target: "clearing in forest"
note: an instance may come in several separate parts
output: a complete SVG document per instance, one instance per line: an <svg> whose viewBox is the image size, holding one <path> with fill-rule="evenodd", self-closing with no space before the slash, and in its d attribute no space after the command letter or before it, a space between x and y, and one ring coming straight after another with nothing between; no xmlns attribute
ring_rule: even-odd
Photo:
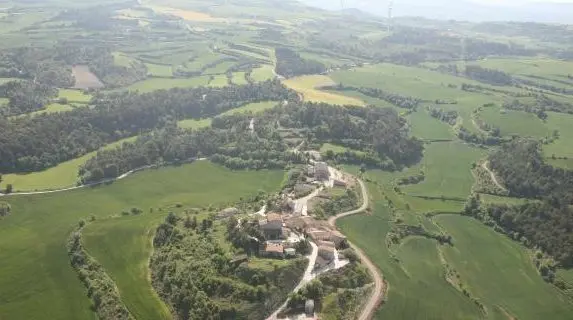
<svg viewBox="0 0 573 320"><path fill-rule="evenodd" d="M288 87L302 94L305 101L314 102L321 102L336 105L344 105L365 106L364 102L358 99L342 95L319 90L320 87L331 86L336 84L332 79L327 76L319 75L312 75L310 76L303 76L290 79L284 81L284 84Z"/></svg>
<svg viewBox="0 0 573 320"><path fill-rule="evenodd" d="M103 88L104 84L100 80L94 73L92 73L87 65L78 65L72 67L72 73L75 79L75 84L73 88L78 89L96 89Z"/></svg>

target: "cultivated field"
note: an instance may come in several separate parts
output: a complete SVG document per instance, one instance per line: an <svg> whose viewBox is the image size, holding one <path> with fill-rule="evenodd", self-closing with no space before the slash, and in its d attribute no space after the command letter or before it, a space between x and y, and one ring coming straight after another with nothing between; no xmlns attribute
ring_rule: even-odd
<svg viewBox="0 0 573 320"><path fill-rule="evenodd" d="M458 142L448 142L446 143L433 143L426 147L426 149L422 165L426 172L426 176L425 180L418 184L404 187L403 191L410 195L438 198L454 198L463 201L469 196L474 179L471 173L471 163L476 161L484 155L484 151Z"/></svg>
<svg viewBox="0 0 573 320"><path fill-rule="evenodd" d="M504 312L517 319L570 319L573 308L573 303L564 296L553 286L543 281L535 269L527 252L517 243L485 226L481 223L470 218L452 215L444 215L435 218L437 223L444 228L447 233L454 237L454 247L442 246L446 260L453 265L470 292L486 305L492 319L504 319Z"/></svg>
<svg viewBox="0 0 573 320"><path fill-rule="evenodd" d="M189 88L194 87L205 86L208 84L209 78L206 76L200 76L200 77L181 79L175 79L153 78L148 79L135 83L126 88L127 90L134 91L138 91L143 93L147 92L151 92L156 90L176 88Z"/></svg>
<svg viewBox="0 0 573 320"><path fill-rule="evenodd" d="M73 75L76 81L74 87L76 89L94 89L103 88L104 84L100 81L96 75L91 72L88 66L73 66L72 71Z"/></svg>
<svg viewBox="0 0 573 320"><path fill-rule="evenodd" d="M336 105L351 105L362 106L366 104L358 99L337 94L327 92L319 90L320 87L336 84L328 76L302 76L286 80L283 83L288 87L300 93L303 97L305 101L330 103Z"/></svg>
<svg viewBox="0 0 573 320"><path fill-rule="evenodd" d="M48 313L52 319L93 319L94 315L84 288L70 265L64 244L70 233L79 220L94 215L98 220L137 206L147 212L152 207L156 215L166 214L176 203L185 208L207 206L211 204L231 202L256 193L260 190L276 190L283 178L283 171L233 172L205 161L181 166L143 172L108 186L74 191L63 194L51 194L31 196L17 196L5 199L12 205L12 215L2 220L0 224L0 259L11 264L0 264L0 298L3 302L0 306L0 319L43 319ZM103 263L112 278L117 279L121 293L126 295L125 300L143 311L150 307L143 305L157 299L150 294L148 281L139 277L142 256L148 255L149 242L133 240L135 245L119 245L122 235L109 233L110 237L121 237L115 242L102 242L101 246L112 245L107 251L111 256ZM113 257L124 259L124 255L134 257L128 265L115 270ZM150 226L143 223L134 223L133 228L140 228L132 234L146 235L144 231ZM122 290L121 285L130 285L133 280L140 285L132 291ZM128 251L124 254L111 252L117 249Z"/></svg>

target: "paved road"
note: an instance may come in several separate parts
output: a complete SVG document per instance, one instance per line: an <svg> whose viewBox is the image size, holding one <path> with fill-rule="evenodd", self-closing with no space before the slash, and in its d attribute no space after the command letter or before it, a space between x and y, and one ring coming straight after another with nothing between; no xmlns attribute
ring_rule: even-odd
<svg viewBox="0 0 573 320"><path fill-rule="evenodd" d="M358 320L367 320L372 319L373 315L383 299L384 289L384 282L381 274L379 270L363 251L352 243L349 245L356 251L362 262L368 269L374 280L375 287L366 305L364 305L361 313L358 318ZM360 213L366 210L369 204L369 200L366 187L362 180L358 180L359 183L362 190L363 202L362 206L360 208L331 217L328 221L330 225L336 228L336 223L337 219Z"/></svg>
<svg viewBox="0 0 573 320"><path fill-rule="evenodd" d="M318 254L318 248L316 244L312 242L310 242L312 248L312 252L308 257L309 263L301 280L298 284L293 290L292 292L296 292L298 291L311 281L312 281L313 277L312 272L314 268ZM281 311L285 309L288 303L288 298L274 313L267 318L267 320L274 320L278 319L278 315Z"/></svg>

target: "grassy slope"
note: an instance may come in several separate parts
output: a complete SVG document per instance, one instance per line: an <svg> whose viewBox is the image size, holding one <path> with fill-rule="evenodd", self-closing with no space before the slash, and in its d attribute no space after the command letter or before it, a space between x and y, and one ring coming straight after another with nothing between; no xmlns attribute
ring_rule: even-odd
<svg viewBox="0 0 573 320"><path fill-rule="evenodd" d="M143 93L146 92L150 92L155 90L177 88L186 88L203 86L207 85L208 81L208 77L202 76L201 77L182 79L175 79L153 78L147 79L130 85L127 89L133 91L138 90Z"/></svg>
<svg viewBox="0 0 573 320"><path fill-rule="evenodd" d="M481 150L459 142L448 142L446 143L433 143L426 147L423 165L426 169L426 177L424 181L418 184L408 186L403 188L405 193L413 195L436 197L444 196L454 198L460 198L463 202L470 193L474 180L470 170L472 162L483 156L484 152Z"/></svg>
<svg viewBox="0 0 573 320"><path fill-rule="evenodd" d="M451 88L447 85L454 85L459 87L462 83L477 84L485 87L489 86L474 81L419 68L394 65L390 64L379 64L350 70L335 71L329 75L334 81L353 86L379 88L386 91L433 101L437 99L446 99L455 100L459 103L452 105L440 105L439 107L446 110L456 110L464 120L464 126L472 132L479 133L479 129L471 123L471 112L483 104L495 102L499 103L503 102L503 98L499 96L465 92L457 88ZM503 87L507 90L515 91L515 88Z"/></svg>
<svg viewBox="0 0 573 320"><path fill-rule="evenodd" d="M150 319L170 319L171 315L168 308L160 299L148 281L145 281L150 278L148 262L152 249L151 239L156 226L163 220L163 215L147 213L140 216L124 217L97 221L86 228L83 233L83 242L89 253L102 264L117 285L124 302L132 314L139 320Z"/></svg>
<svg viewBox="0 0 573 320"><path fill-rule="evenodd" d="M0 261L11 261L0 265L0 310L0 319L45 319L47 315L51 319L94 319L86 293L70 265L64 245L69 233L80 218L84 218L92 214L100 218L114 214L135 206L146 209L152 207L165 207L180 203L184 206L204 206L214 203L230 202L255 193L260 189L271 189L276 187L284 176L280 171L234 172L206 162L147 171L105 187L79 190L65 193L30 196L18 196L6 199L12 206L12 215L0 221ZM129 250L118 242L113 242L113 246ZM144 280L138 279L143 288L148 287ZM115 270L110 267L111 276L116 277ZM138 268L137 262L129 267Z"/></svg>
<svg viewBox="0 0 573 320"><path fill-rule="evenodd" d="M411 128L411 134L414 136L424 140L450 140L454 139L454 134L452 129L445 123L430 116L425 110L419 110L408 116L408 118Z"/></svg>
<svg viewBox="0 0 573 320"><path fill-rule="evenodd" d="M376 315L376 319L480 319L480 313L476 306L446 282L440 269L440 262L434 242L426 239L418 238L413 238L403 243L395 254L399 261L394 259L386 244L385 239L391 227L391 216L383 198L383 194L376 191L375 185L369 184L370 194L374 201L374 215L363 215L346 218L339 222L339 226L352 242L361 247L377 266L382 270L384 277L389 284L388 300Z"/></svg>
<svg viewBox="0 0 573 320"><path fill-rule="evenodd" d="M75 186L77 181L79 168L88 160L97 154L97 150L82 156L62 163L54 167L42 171L25 174L7 174L3 175L3 180L1 186L3 187L7 184L12 184L15 191L25 191L44 190L57 189ZM114 148L125 142L134 140L136 138L128 138L112 143L101 148L101 150Z"/></svg>
<svg viewBox="0 0 573 320"><path fill-rule="evenodd" d="M564 157L573 158L573 115L550 112L548 114L547 124L551 131L558 130L560 138L550 145L542 146L546 156L550 156L553 154L560 157Z"/></svg>
<svg viewBox="0 0 573 320"><path fill-rule="evenodd" d="M262 65L261 67L254 69L251 75L251 76L254 80L255 81L261 82L274 78L273 67L269 65Z"/></svg>
<svg viewBox="0 0 573 320"><path fill-rule="evenodd" d="M544 282L537 273L526 251L518 244L488 228L479 222L466 217L451 215L445 215L434 218L454 239L454 247L442 247L447 260L452 263L461 276L462 281L467 284L471 293L476 296L492 310L497 306L501 306L505 311L521 320L552 319L570 319L573 311L573 304L569 301L553 286Z"/></svg>
<svg viewBox="0 0 573 320"><path fill-rule="evenodd" d="M506 110L504 114L502 114L500 108L494 107L490 107L488 108L484 108L480 115L481 119L487 123L496 127L500 128L501 134L505 136L510 135L517 135L527 137L541 138L549 136L551 133L547 125L534 114L522 111Z"/></svg>

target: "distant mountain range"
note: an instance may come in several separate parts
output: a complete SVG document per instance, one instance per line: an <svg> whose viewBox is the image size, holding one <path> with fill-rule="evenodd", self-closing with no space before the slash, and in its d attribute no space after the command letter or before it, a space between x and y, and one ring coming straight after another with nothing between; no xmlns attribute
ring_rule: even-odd
<svg viewBox="0 0 573 320"><path fill-rule="evenodd" d="M433 19L448 20L485 21L509 21L555 23L573 24L573 3L566 3L544 2L507 5L499 4L481 4L465 0L394 0L393 16L419 16ZM355 8L370 13L387 17L389 0L343 0L345 8ZM330 10L341 10L341 0L299 0L305 4Z"/></svg>

